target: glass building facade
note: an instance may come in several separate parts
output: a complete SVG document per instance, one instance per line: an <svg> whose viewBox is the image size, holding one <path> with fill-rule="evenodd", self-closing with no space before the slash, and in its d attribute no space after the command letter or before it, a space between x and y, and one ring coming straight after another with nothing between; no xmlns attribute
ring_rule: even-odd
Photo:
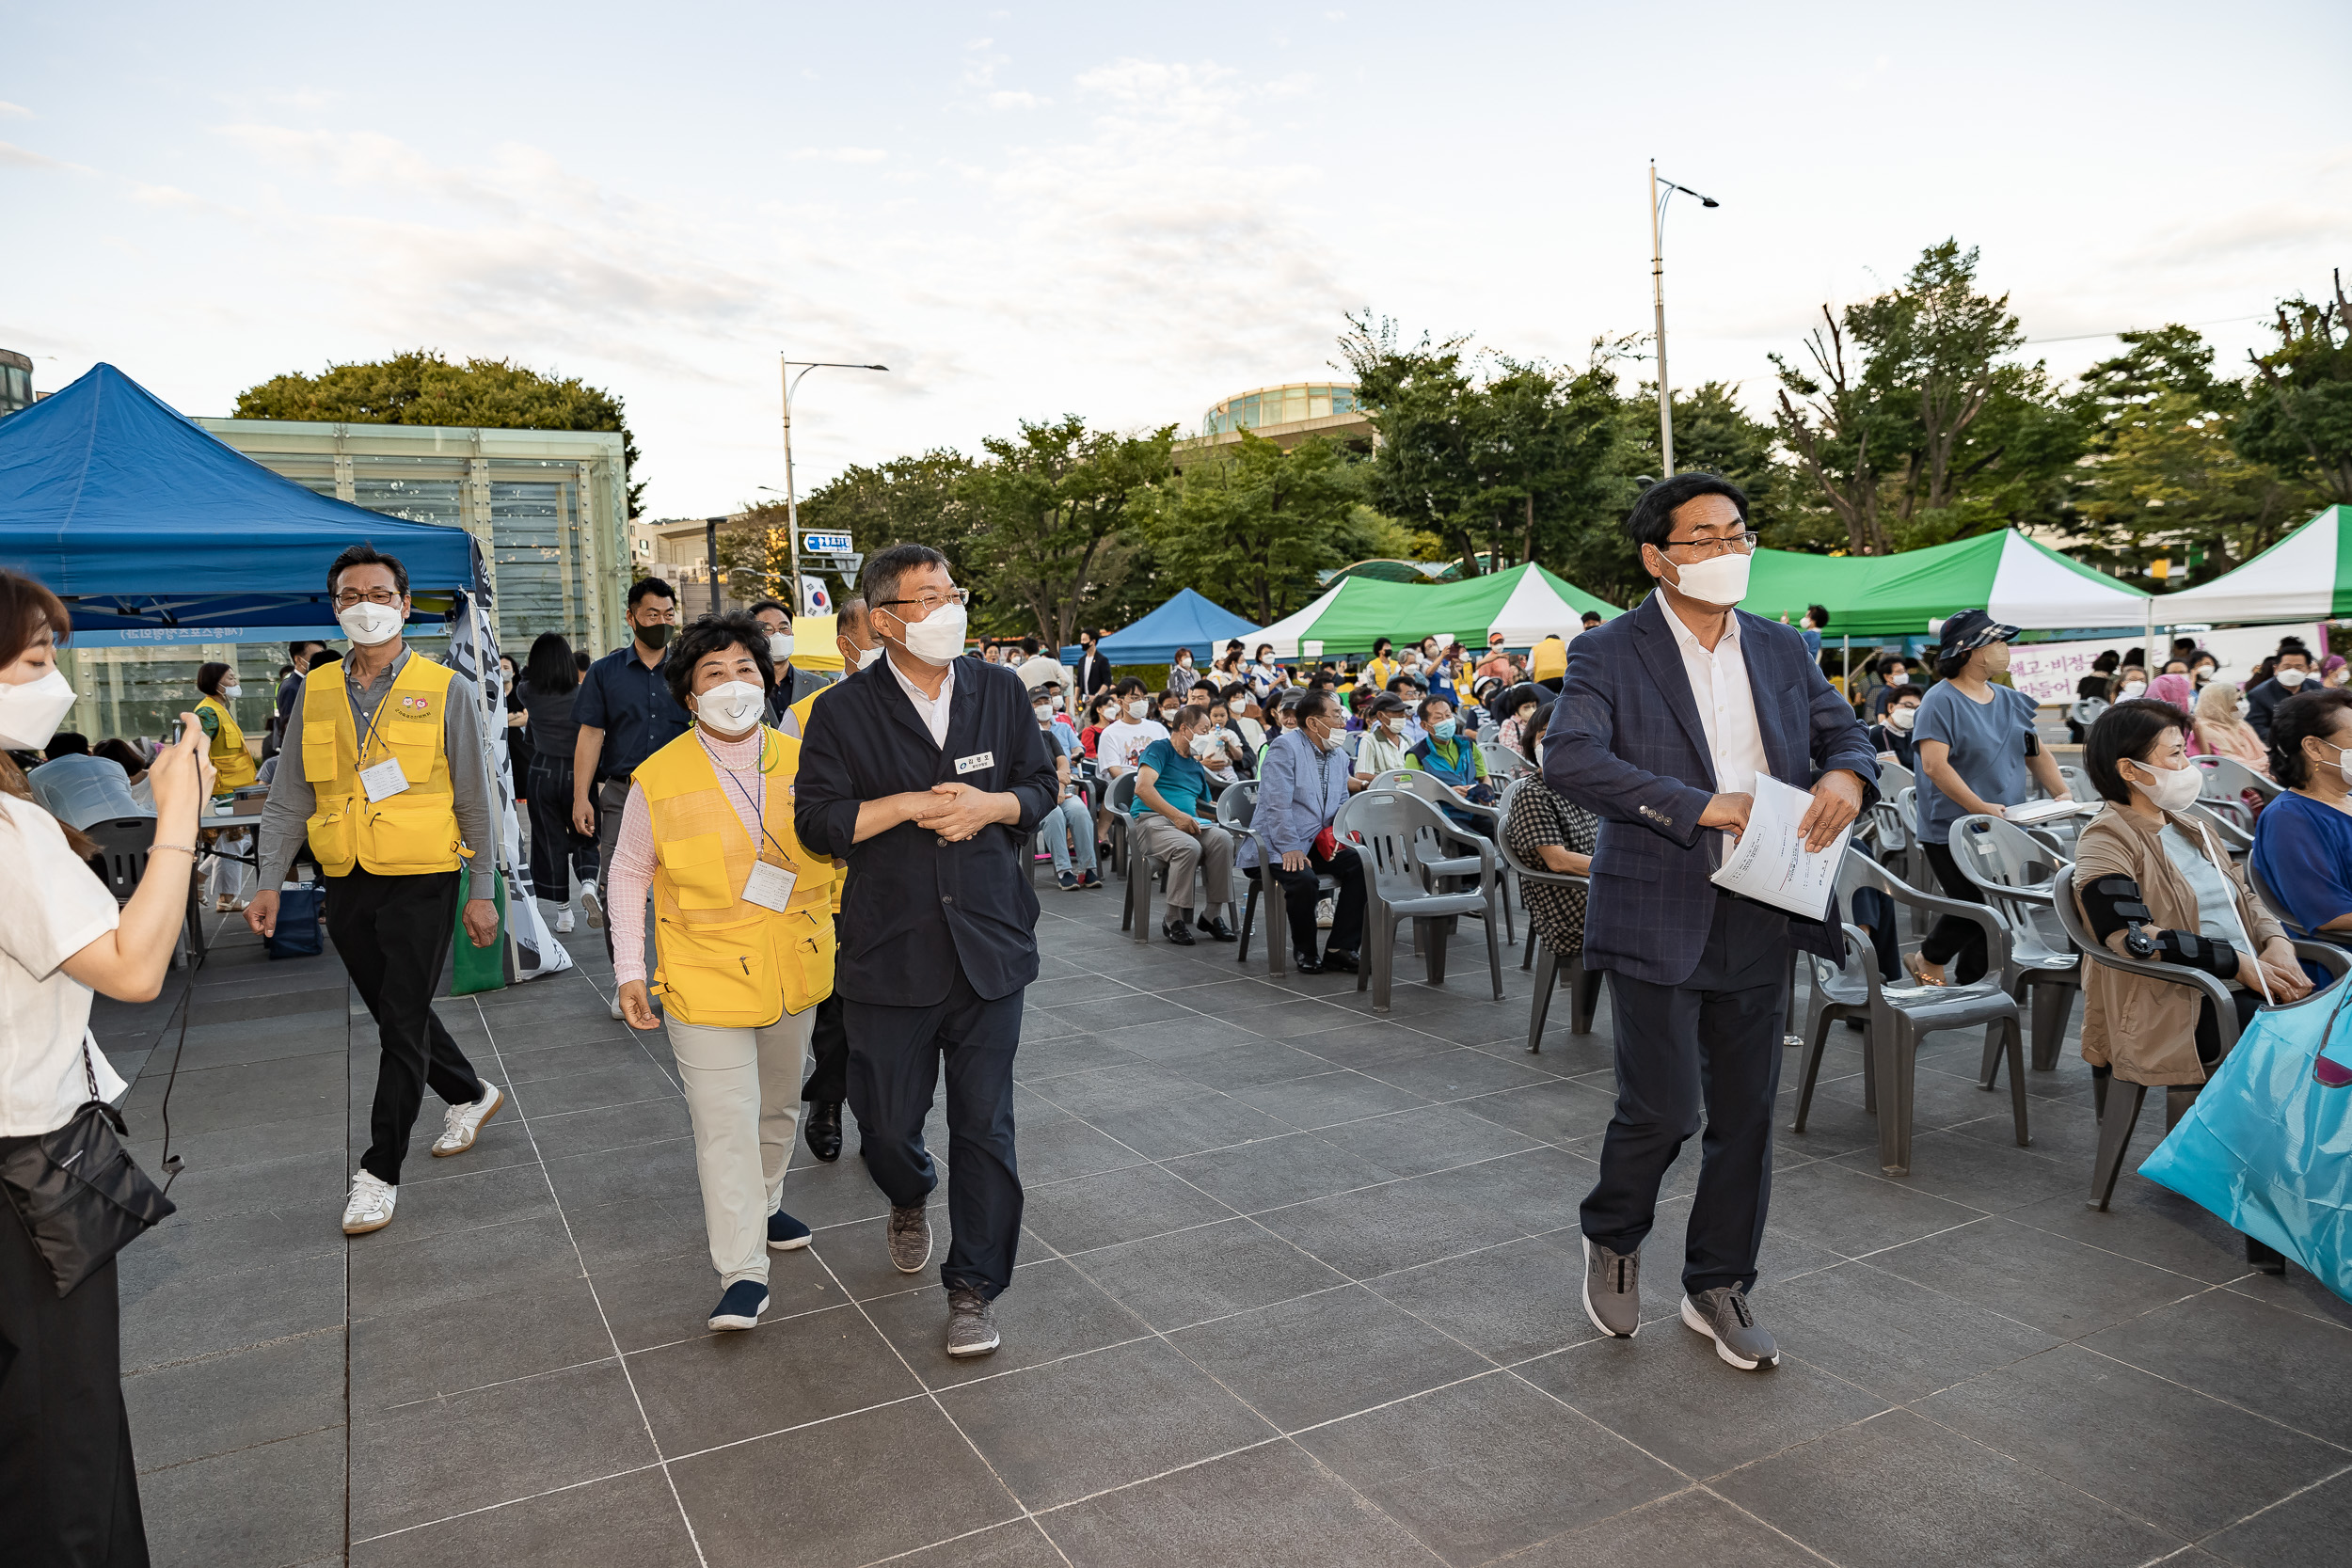
<svg viewBox="0 0 2352 1568"><path fill-rule="evenodd" d="M28 356L11 351L0 350L0 419L29 406L35 402L32 385L33 362Z"/></svg>
<svg viewBox="0 0 2352 1568"><path fill-rule="evenodd" d="M1211 437L1244 428L1254 430L1357 412L1357 386L1352 383L1297 383L1252 389L1226 399L1212 406L1202 417L1200 435Z"/></svg>

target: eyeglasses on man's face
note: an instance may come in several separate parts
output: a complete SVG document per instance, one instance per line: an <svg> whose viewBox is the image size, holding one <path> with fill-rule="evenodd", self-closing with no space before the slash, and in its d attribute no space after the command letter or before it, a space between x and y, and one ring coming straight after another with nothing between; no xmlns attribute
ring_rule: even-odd
<svg viewBox="0 0 2352 1568"><path fill-rule="evenodd" d="M1751 530L1722 534L1704 534L1686 539L1669 539L1661 549L1678 549L1686 552L1678 559L1696 562L1734 550L1743 554L1752 552L1760 541L1760 534Z"/></svg>
<svg viewBox="0 0 2352 1568"><path fill-rule="evenodd" d="M339 612L352 608L363 602L384 607L397 607L402 597L400 592L394 589L379 587L366 590L346 589L333 594L330 602Z"/></svg>
<svg viewBox="0 0 2352 1568"><path fill-rule="evenodd" d="M945 591L926 590L918 596L883 601L882 607L895 609L901 606L914 606L919 608L920 613L913 619L926 618L932 612L948 605L969 606L970 591L957 588Z"/></svg>

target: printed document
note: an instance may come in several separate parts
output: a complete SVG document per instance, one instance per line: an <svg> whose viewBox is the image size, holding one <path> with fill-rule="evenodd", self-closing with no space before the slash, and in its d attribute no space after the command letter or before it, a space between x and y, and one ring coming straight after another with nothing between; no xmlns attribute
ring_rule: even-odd
<svg viewBox="0 0 2352 1568"><path fill-rule="evenodd" d="M1851 833L1851 825L1820 853L1807 852L1798 826L1813 802L1813 797L1765 774L1757 774L1749 822L1710 880L1722 888L1808 919L1820 919L1824 914Z"/></svg>

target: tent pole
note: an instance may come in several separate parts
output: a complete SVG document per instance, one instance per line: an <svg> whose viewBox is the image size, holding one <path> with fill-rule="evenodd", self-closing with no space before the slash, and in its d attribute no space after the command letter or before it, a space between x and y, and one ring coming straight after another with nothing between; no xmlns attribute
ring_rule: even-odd
<svg viewBox="0 0 2352 1568"><path fill-rule="evenodd" d="M1843 689L1849 703L1852 702L1851 654L1851 633L1841 637L1843 659Z"/></svg>

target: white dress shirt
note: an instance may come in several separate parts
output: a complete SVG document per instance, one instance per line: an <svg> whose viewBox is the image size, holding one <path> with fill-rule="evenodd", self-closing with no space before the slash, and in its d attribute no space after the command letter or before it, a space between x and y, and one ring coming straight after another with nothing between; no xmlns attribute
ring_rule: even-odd
<svg viewBox="0 0 2352 1568"><path fill-rule="evenodd" d="M1770 773L1770 765L1763 747L1736 616L1728 618L1725 630L1712 651L1706 648L1668 604L1663 615L1678 645L1708 747L1716 779L1715 792L1753 794L1757 775Z"/></svg>
<svg viewBox="0 0 2352 1568"><path fill-rule="evenodd" d="M929 697L899 668L895 658L885 653L884 662L921 717L935 743L944 751L947 736L954 678L952 663L948 666L936 699Z"/></svg>

